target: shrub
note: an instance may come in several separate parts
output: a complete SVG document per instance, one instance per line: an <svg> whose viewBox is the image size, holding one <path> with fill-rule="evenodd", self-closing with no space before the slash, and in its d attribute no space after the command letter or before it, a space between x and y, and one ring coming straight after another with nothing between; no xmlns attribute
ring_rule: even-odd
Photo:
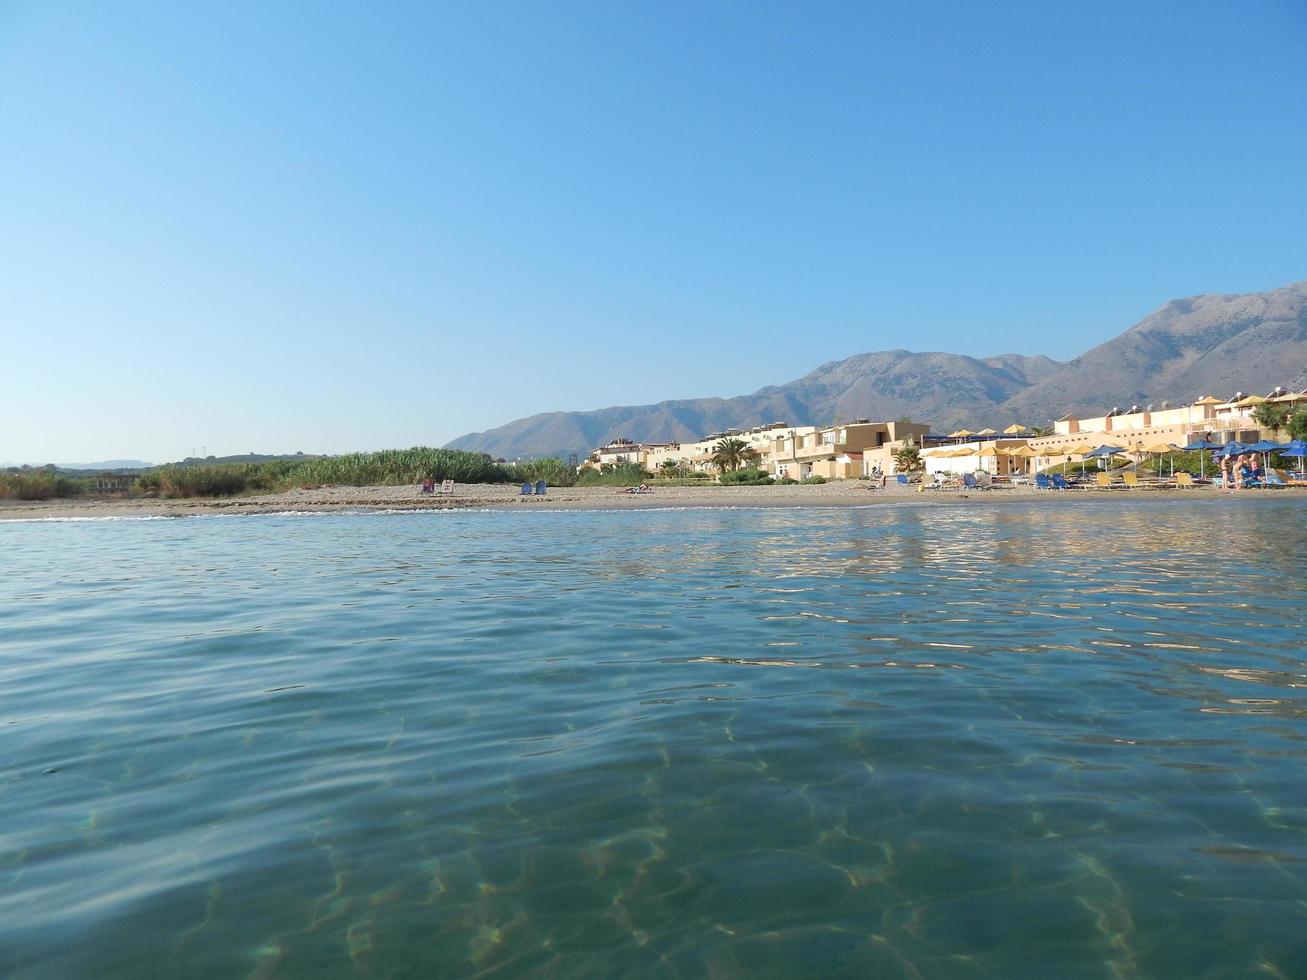
<svg viewBox="0 0 1307 980"><path fill-rule="evenodd" d="M723 485L769 485L774 482L771 476L764 470L756 468L744 468L721 474L720 481Z"/></svg>
<svg viewBox="0 0 1307 980"><path fill-rule="evenodd" d="M588 468L579 475L575 482L576 486L634 486L651 480L652 476L636 463L622 463L605 467L602 472Z"/></svg>
<svg viewBox="0 0 1307 980"><path fill-rule="evenodd" d="M827 479L825 477L818 475L812 475L801 481L805 484L823 484L827 483Z"/></svg>
<svg viewBox="0 0 1307 980"><path fill-rule="evenodd" d="M32 470L28 471L12 471L0 473L0 499L39 500L73 496L82 492L83 486L79 481L45 470Z"/></svg>
<svg viewBox="0 0 1307 980"><path fill-rule="evenodd" d="M556 458L541 458L511 464L507 468L510 481L515 483L545 481L552 486L573 486L577 484L578 475L575 469L567 465L563 460Z"/></svg>
<svg viewBox="0 0 1307 980"><path fill-rule="evenodd" d="M779 485L796 485L800 482L794 478L788 477L783 477L775 482Z"/></svg>

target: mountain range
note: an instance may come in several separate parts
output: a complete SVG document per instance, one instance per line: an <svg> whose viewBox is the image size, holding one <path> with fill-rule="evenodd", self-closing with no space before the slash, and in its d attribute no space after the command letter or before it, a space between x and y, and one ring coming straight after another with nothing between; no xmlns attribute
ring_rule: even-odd
<svg viewBox="0 0 1307 980"><path fill-rule="evenodd" d="M945 353L918 353L900 349L860 354L821 365L802 378L737 397L673 400L650 405L538 414L450 441L448 448L479 451L503 458L580 455L619 436L641 442L686 442L721 430L781 421L797 424L824 424L857 418L878 420L908 418L929 423L936 429L1003 427L1015 422L1038 427L1070 413L1086 417L1137 404L1185 403L1209 393L1226 399L1237 391L1263 394L1277 384L1296 390L1307 387L1307 280L1267 292L1252 294L1207 294L1171 301L1118 336L1069 361L1012 354L981 358Z"/></svg>

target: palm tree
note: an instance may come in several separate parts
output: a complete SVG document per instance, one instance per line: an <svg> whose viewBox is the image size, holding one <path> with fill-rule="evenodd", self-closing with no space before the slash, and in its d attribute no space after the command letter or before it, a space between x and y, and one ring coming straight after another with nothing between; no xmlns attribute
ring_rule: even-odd
<svg viewBox="0 0 1307 980"><path fill-rule="evenodd" d="M677 461L669 459L662 462L659 468L663 477L669 479L679 476L681 471L681 464Z"/></svg>
<svg viewBox="0 0 1307 980"><path fill-rule="evenodd" d="M723 438L716 443L711 458L712 462L722 473L737 470L757 458L757 453L745 441L734 438Z"/></svg>
<svg viewBox="0 0 1307 980"><path fill-rule="evenodd" d="M924 463L921 458L919 449L913 440L909 439L894 455L898 472L909 473L924 469Z"/></svg>
<svg viewBox="0 0 1307 980"><path fill-rule="evenodd" d="M1037 426L1030 430L1033 437L1041 437L1053 435L1055 430L1053 426Z"/></svg>

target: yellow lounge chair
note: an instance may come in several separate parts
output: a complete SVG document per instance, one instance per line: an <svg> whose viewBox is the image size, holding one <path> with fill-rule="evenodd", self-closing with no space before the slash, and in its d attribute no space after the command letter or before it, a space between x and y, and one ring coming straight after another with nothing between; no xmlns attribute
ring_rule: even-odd
<svg viewBox="0 0 1307 980"><path fill-rule="evenodd" d="M1128 489L1151 489L1155 488L1153 484L1145 482L1141 483L1136 472L1132 471L1128 471L1123 474L1124 486Z"/></svg>
<svg viewBox="0 0 1307 980"><path fill-rule="evenodd" d="M1195 483L1191 474L1187 472L1182 471L1175 474L1175 482L1177 488L1187 488L1191 489L1195 487Z"/></svg>
<svg viewBox="0 0 1307 980"><path fill-rule="evenodd" d="M1121 485L1115 483L1112 473L1101 471L1096 474L1096 480L1098 488L1103 489L1112 489Z"/></svg>

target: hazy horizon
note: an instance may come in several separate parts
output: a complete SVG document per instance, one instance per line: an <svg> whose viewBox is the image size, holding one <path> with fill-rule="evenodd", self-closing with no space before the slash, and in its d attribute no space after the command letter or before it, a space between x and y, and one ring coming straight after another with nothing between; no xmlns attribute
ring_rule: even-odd
<svg viewBox="0 0 1307 980"><path fill-rule="evenodd" d="M856 353L901 347L983 356L1009 352L1069 359L1118 334L1174 297L1270 290L1307 277L1307 201L1300 184L1307 167L1307 10L1299 4L1158 3L1140 7L774 5L397 4L379 8L311 5L19 4L0 7L0 119L9 149L0 159L6 235L0 238L0 315L9 339L0 368L0 459L32 462L354 450L442 443L531 414L754 392Z"/></svg>

